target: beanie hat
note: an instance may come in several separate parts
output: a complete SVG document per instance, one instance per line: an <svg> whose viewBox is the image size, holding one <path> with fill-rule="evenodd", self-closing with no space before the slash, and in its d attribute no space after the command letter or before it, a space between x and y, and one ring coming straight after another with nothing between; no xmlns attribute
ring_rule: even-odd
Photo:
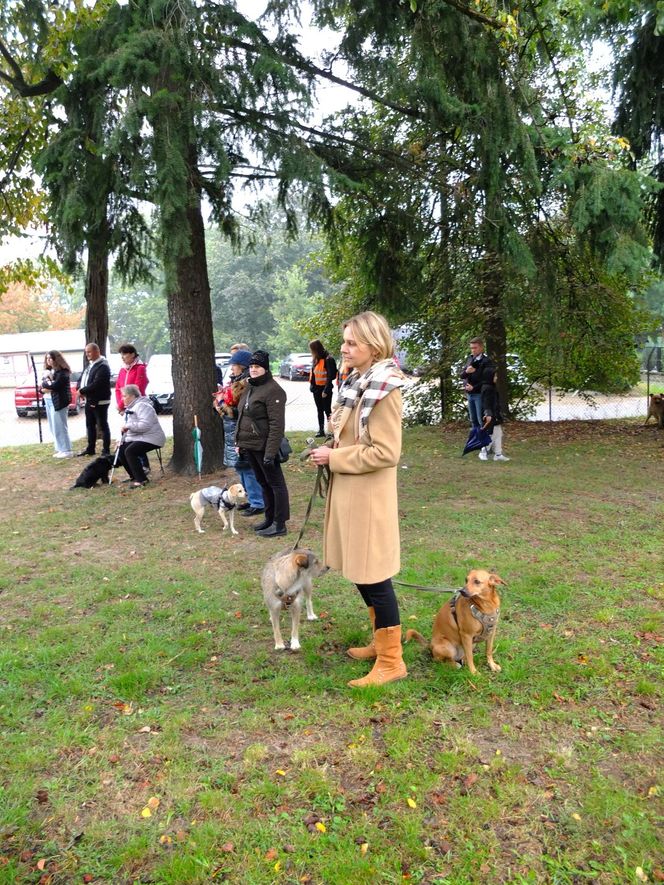
<svg viewBox="0 0 664 885"><path fill-rule="evenodd" d="M269 371L269 353L263 350L256 350L251 356L249 361L249 365L257 365L263 368L267 371Z"/></svg>
<svg viewBox="0 0 664 885"><path fill-rule="evenodd" d="M237 350L231 357L229 361L229 365L240 365L246 368L249 366L252 355L248 350Z"/></svg>

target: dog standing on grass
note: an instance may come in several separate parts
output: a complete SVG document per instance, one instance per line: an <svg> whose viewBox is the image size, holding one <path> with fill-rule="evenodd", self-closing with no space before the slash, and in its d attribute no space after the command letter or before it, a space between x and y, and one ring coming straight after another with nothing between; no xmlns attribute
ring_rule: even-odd
<svg viewBox="0 0 664 885"><path fill-rule="evenodd" d="M502 669L493 659L493 649L500 609L500 599L496 586L506 584L496 573L475 569L469 572L463 589L441 607L434 620L431 644L427 642L421 634L414 630L407 630L406 641L412 638L422 645L430 648L434 660L447 663L458 668L465 662L471 673L476 674L473 655L474 644L486 640L486 654L489 667L495 673Z"/></svg>
<svg viewBox="0 0 664 885"><path fill-rule="evenodd" d="M664 429L664 394L651 394L649 398L648 413L644 425L648 423L649 420L652 416L660 429Z"/></svg>
<svg viewBox="0 0 664 885"><path fill-rule="evenodd" d="M201 524L207 505L216 509L223 523L223 532L230 524L231 532L234 536L239 534L234 525L235 508L246 501L247 497L244 487L239 482L224 488L211 486L195 492L190 497L190 502L195 515L194 522L198 533L204 533Z"/></svg>
<svg viewBox="0 0 664 885"><path fill-rule="evenodd" d="M290 650L295 651L301 648L299 640L299 627L303 601L306 607L307 620L312 621L317 619L312 606L312 580L328 571L328 567L324 566L310 549L284 550L271 557L264 568L261 579L264 600L268 609L273 630L275 649L282 651L285 647L280 628L280 615L283 610L289 611L291 618L291 629Z"/></svg>

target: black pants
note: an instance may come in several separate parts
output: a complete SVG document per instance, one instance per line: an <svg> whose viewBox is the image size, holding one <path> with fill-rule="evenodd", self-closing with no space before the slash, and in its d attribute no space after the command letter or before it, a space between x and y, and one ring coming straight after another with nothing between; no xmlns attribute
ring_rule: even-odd
<svg viewBox="0 0 664 885"><path fill-rule="evenodd" d="M274 523L282 526L290 517L288 490L280 462L269 466L263 464L264 451L257 452L248 450L242 450L246 452L246 456L262 489L265 508L265 522L269 524Z"/></svg>
<svg viewBox="0 0 664 885"><path fill-rule="evenodd" d="M329 418L331 413L332 397L329 390L326 397L322 396L325 391L324 387L316 386L312 391L317 410L318 423L320 432L325 432L325 417Z"/></svg>
<svg viewBox="0 0 664 885"><path fill-rule="evenodd" d="M87 436L87 447L86 451L90 454L94 454L96 449L97 434L98 428L102 436L102 449L103 453L109 453L110 449L111 436L108 419L109 404L101 405L91 405L86 400L85 409L85 416Z"/></svg>
<svg viewBox="0 0 664 885"><path fill-rule="evenodd" d="M358 589L368 607L373 606L375 613L375 625L376 629L400 625L400 618L398 604L391 579L373 584L356 584Z"/></svg>
<svg viewBox="0 0 664 885"><path fill-rule="evenodd" d="M145 482L147 478L144 469L146 460L146 453L159 447L150 443L139 441L131 441L121 444L118 455L118 463L125 467L131 479L137 482Z"/></svg>

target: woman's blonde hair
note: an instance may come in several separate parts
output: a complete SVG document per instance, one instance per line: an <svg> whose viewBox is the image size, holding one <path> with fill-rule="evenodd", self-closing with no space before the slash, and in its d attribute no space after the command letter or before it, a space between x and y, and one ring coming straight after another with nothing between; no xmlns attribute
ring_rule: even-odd
<svg viewBox="0 0 664 885"><path fill-rule="evenodd" d="M366 311L352 317L343 323L343 330L352 325L353 335L358 342L367 346L372 350L376 361L390 358L394 356L394 342L389 325L383 316L372 311Z"/></svg>

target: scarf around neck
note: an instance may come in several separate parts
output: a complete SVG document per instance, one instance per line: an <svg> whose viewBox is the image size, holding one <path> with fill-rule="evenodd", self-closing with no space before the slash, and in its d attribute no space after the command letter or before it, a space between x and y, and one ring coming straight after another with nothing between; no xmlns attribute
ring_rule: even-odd
<svg viewBox="0 0 664 885"><path fill-rule="evenodd" d="M335 439L337 443L342 429L356 406L360 403L358 439L366 438L369 417L376 404L394 390L403 386L406 380L405 376L397 366L392 358L374 363L362 376L355 369L350 373L339 393L331 418Z"/></svg>

